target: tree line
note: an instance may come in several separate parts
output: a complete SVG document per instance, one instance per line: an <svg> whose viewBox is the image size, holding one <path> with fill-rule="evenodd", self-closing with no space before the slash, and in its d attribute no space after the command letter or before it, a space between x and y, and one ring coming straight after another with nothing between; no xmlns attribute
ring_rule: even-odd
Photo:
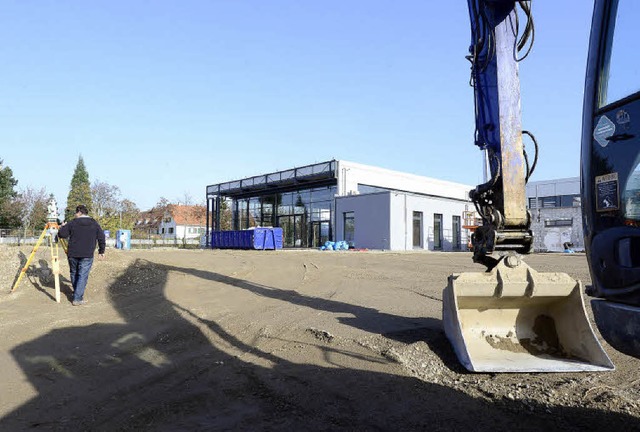
<svg viewBox="0 0 640 432"><path fill-rule="evenodd" d="M85 204L89 210L89 214L100 223L103 229L114 232L118 229L133 229L140 214L140 210L135 203L127 198L123 198L119 187L96 179L91 183L83 158L80 156L72 176L63 219L68 221L74 218L76 205ZM42 230L47 222L47 207L49 200L54 196L42 188L38 189L30 187L17 189L18 182L14 177L11 168L4 165L0 158L0 228L17 229L22 229L26 232L34 230ZM163 211L170 202L162 196L154 208ZM185 193L185 201L191 201L191 197Z"/></svg>

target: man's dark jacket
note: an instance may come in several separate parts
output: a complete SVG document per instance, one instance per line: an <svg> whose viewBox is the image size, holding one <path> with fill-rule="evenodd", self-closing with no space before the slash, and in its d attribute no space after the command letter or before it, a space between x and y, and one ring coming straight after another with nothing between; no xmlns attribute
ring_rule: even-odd
<svg viewBox="0 0 640 432"><path fill-rule="evenodd" d="M105 237L104 232L100 226L93 218L86 216L81 216L72 220L60 228L57 237L69 239L67 256L74 258L89 258L94 256L95 249L97 240L98 246L98 253L103 254L105 250Z"/></svg>

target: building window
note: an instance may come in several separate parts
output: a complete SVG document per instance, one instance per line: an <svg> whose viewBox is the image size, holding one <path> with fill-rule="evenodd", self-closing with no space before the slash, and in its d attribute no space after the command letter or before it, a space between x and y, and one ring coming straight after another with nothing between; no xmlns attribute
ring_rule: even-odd
<svg viewBox="0 0 640 432"><path fill-rule="evenodd" d="M442 214L434 214L434 250L442 250L443 240L443 223L442 225L443 218Z"/></svg>
<svg viewBox="0 0 640 432"><path fill-rule="evenodd" d="M545 220L544 223L545 227L559 227L572 226L573 224L573 219L571 218L567 218L563 219L552 219L554 220L549 219Z"/></svg>
<svg viewBox="0 0 640 432"><path fill-rule="evenodd" d="M169 234L173 234L174 233L174 229L175 228L172 227L168 228L168 232Z"/></svg>
<svg viewBox="0 0 640 432"><path fill-rule="evenodd" d="M353 244L355 236L355 223L354 212L344 212L344 240L351 245Z"/></svg>
<svg viewBox="0 0 640 432"><path fill-rule="evenodd" d="M461 250L461 217L456 215L452 216L452 242L454 250Z"/></svg>
<svg viewBox="0 0 640 432"><path fill-rule="evenodd" d="M422 248L422 237L423 213L414 211L413 214L413 248Z"/></svg>
<svg viewBox="0 0 640 432"><path fill-rule="evenodd" d="M569 207L580 207L581 203L581 199L579 194L571 194L569 195L549 196L537 198L538 201L536 206L536 197L532 197L528 198L528 204L530 209L546 208Z"/></svg>
<svg viewBox="0 0 640 432"><path fill-rule="evenodd" d="M165 219L164 217L164 222L166 223L170 223L171 221L171 217L166 217Z"/></svg>
<svg viewBox="0 0 640 432"><path fill-rule="evenodd" d="M579 207L580 205L580 195L578 194L573 194L571 195L563 195L559 197L560 199L560 207Z"/></svg>
<svg viewBox="0 0 640 432"><path fill-rule="evenodd" d="M162 228L161 231L162 234L166 233L165 232L165 228Z"/></svg>

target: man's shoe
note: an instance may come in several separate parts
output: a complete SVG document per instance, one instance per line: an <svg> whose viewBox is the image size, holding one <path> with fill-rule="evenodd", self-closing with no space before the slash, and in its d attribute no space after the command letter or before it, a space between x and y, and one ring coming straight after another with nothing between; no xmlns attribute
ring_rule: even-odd
<svg viewBox="0 0 640 432"><path fill-rule="evenodd" d="M79 306L87 304L85 300L74 300L72 303L73 306Z"/></svg>

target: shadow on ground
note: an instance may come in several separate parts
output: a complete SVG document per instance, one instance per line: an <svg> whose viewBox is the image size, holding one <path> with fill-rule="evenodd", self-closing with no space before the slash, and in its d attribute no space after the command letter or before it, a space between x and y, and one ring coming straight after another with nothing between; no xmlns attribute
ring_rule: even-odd
<svg viewBox="0 0 640 432"><path fill-rule="evenodd" d="M44 294L51 299L55 301L55 284L53 271L49 263L46 259L39 259L37 264L30 264L26 271L20 284L25 284L25 279L29 281L36 289ZM70 303L73 298L73 291L71 287L71 281L60 274L59 277L61 294L65 296ZM28 260L27 256L22 251L18 251L18 256L20 260L20 266L18 271L14 278L11 287L13 288L16 282L20 276ZM19 286L15 288L20 289Z"/></svg>
<svg viewBox="0 0 640 432"><path fill-rule="evenodd" d="M169 271L187 274L203 280L221 282L259 295L330 312L348 312L354 315L344 323L372 332L386 333L397 328L403 318L336 301L315 298L210 272L137 261L108 288L109 299L124 320L123 324L96 324L54 330L39 338L14 348L11 353L37 391L37 396L0 420L0 430L159 430L163 431L238 430L537 430L631 430L638 427L637 419L627 415L595 410L552 407L547 414L523 414L525 407L518 401L492 402L472 397L447 387L422 382L414 378L371 371L293 363L249 345L227 332L217 323L167 300L164 291ZM250 352L260 359L258 366L230 353L229 346L243 352ZM126 284L142 271L154 276L148 284L131 286ZM399 339L419 337L421 329L415 334L403 332ZM214 345L204 331L213 333L220 342ZM431 337L438 337L437 328L426 328ZM328 351L337 349L326 343L322 348ZM370 362L385 361L371 355Z"/></svg>

